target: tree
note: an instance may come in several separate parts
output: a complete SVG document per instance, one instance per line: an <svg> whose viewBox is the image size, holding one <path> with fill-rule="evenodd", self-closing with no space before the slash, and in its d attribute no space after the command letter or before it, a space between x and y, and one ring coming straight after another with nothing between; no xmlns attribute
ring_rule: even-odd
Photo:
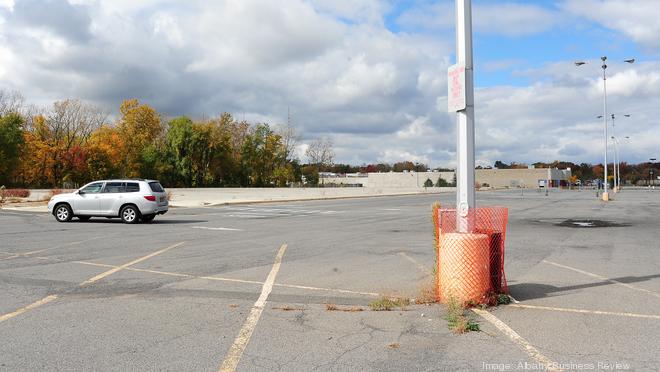
<svg viewBox="0 0 660 372"><path fill-rule="evenodd" d="M317 170L322 166L330 166L333 162L335 155L333 147L333 143L331 139L325 137L312 141L307 149L306 154L308 158L308 162L317 166Z"/></svg>
<svg viewBox="0 0 660 372"><path fill-rule="evenodd" d="M13 183L12 175L18 167L19 163L19 157L21 148L24 142L23 131L24 119L17 113L11 112L0 117L0 185L8 185Z"/></svg>
<svg viewBox="0 0 660 372"><path fill-rule="evenodd" d="M159 114L151 106L144 104L140 104L137 99L124 100L120 107L121 117L117 127L124 146L123 151L124 155L122 171L122 176L127 177L140 177L142 156L146 148L160 139L164 131Z"/></svg>
<svg viewBox="0 0 660 372"><path fill-rule="evenodd" d="M433 187L434 185L432 180L431 179L427 179L424 183L424 187Z"/></svg>
<svg viewBox="0 0 660 372"><path fill-rule="evenodd" d="M24 105L24 99L20 92L14 91L8 91L0 88L0 117L3 117L11 113L21 113Z"/></svg>
<svg viewBox="0 0 660 372"><path fill-rule="evenodd" d="M438 179L435 185L437 187L449 187L450 185L446 180L441 177L438 177Z"/></svg>
<svg viewBox="0 0 660 372"><path fill-rule="evenodd" d="M285 125L281 125L276 128L276 132L280 137L282 141L282 145L284 150L283 165L288 161L292 161L295 154L295 150L300 140L300 136L294 127L289 123Z"/></svg>

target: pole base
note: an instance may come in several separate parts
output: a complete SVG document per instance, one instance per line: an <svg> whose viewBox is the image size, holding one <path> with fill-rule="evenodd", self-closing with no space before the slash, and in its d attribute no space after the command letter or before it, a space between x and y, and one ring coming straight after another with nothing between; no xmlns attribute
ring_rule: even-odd
<svg viewBox="0 0 660 372"><path fill-rule="evenodd" d="M606 202L609 201L609 193L607 192L603 192L602 196L602 200Z"/></svg>

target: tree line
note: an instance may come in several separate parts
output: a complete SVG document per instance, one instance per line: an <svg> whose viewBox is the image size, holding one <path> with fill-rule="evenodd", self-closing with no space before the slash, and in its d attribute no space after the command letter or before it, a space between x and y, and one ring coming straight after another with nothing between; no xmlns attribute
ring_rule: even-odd
<svg viewBox="0 0 660 372"><path fill-rule="evenodd" d="M227 112L213 119L193 120L185 116L166 120L153 108L135 99L129 99L122 102L118 119L108 123L108 117L101 109L85 102L69 99L56 102L47 110L24 106L20 95L2 91L0 95L0 185L23 187L72 187L97 179L122 178L156 178L171 187L245 186L256 187L283 186L301 180L304 167L292 156L296 138L290 128L276 129L265 123L251 124L245 121L238 121Z"/></svg>
<svg viewBox="0 0 660 372"><path fill-rule="evenodd" d="M152 107L135 99L124 100L120 105L118 119L108 121L108 115L100 108L76 99L58 101L46 108L26 105L23 98L19 93L0 90L0 184L9 187L48 188L72 188L97 179L126 178L145 178L158 179L168 187L279 187L293 185L316 186L319 182L319 172L341 173L414 170L426 170L428 165L409 162L355 166L334 163L334 145L329 138L320 138L309 142L306 152L307 163L302 163L295 155L301 137L291 125L271 126L266 123L250 123L238 120L228 113L210 119L194 120L185 116L166 119Z"/></svg>

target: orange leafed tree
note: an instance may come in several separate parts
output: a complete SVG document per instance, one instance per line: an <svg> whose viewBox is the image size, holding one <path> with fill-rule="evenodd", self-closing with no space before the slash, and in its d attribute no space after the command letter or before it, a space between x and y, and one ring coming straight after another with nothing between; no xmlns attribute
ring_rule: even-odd
<svg viewBox="0 0 660 372"><path fill-rule="evenodd" d="M121 116L117 128L123 147L123 155L121 172L121 176L128 177L141 177L142 156L145 150L151 145L162 139L164 131L160 116L153 108L146 104L140 104L137 99L129 99L123 101L120 107Z"/></svg>

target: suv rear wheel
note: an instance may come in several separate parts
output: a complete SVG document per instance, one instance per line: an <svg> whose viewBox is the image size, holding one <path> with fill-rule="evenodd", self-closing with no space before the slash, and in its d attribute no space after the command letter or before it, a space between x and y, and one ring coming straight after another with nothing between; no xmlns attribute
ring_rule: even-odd
<svg viewBox="0 0 660 372"><path fill-rule="evenodd" d="M60 222L69 222L72 218L73 217L71 208L66 204L59 204L55 209L54 215L57 221Z"/></svg>
<svg viewBox="0 0 660 372"><path fill-rule="evenodd" d="M133 224L138 222L140 218L140 214L138 209L134 206L130 205L127 205L122 208L120 212L120 217L123 222L129 224Z"/></svg>

